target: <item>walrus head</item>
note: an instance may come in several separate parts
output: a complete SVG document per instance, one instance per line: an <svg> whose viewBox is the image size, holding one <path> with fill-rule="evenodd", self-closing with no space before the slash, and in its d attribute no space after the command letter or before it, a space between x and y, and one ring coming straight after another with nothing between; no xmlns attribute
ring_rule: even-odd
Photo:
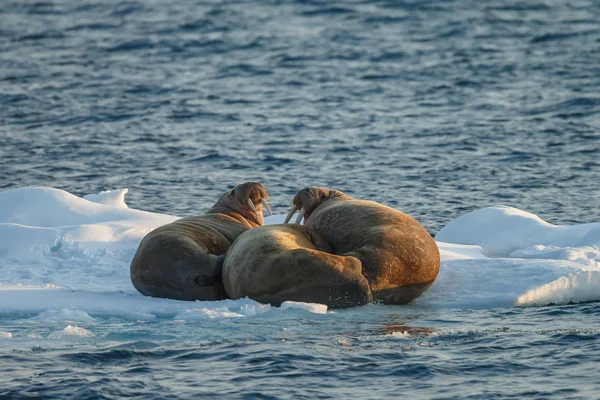
<svg viewBox="0 0 600 400"><path fill-rule="evenodd" d="M307 220L315 209L326 201L332 199L337 198L351 200L352 198L341 191L328 189L326 188L311 186L313 187L304 188L295 195L292 201L292 207L285 220L284 223L288 223L296 211L300 211L295 222L297 224L299 224L303 218Z"/></svg>
<svg viewBox="0 0 600 400"><path fill-rule="evenodd" d="M256 182L246 182L236 186L231 190L223 194L215 205L211 208L210 212L222 212L233 211L241 215L246 219L259 225L264 225L262 206L264 206L268 213L272 215L271 209L266 201L268 194L264 186Z"/></svg>

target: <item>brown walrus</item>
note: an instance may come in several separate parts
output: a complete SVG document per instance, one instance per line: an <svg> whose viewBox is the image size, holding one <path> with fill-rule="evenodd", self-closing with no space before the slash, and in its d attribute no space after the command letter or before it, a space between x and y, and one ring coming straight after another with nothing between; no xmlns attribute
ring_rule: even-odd
<svg viewBox="0 0 600 400"><path fill-rule="evenodd" d="M440 257L438 248L434 240L429 234L415 219L393 208L372 201L356 200L340 191L314 187L309 187L298 192L294 197L292 208L285 221L286 224L296 211L300 210L296 223L305 217L305 230L318 249L338 255L353 256L362 262L362 274L368 279L374 300L387 304L405 304L422 294L434 281L439 271Z"/></svg>
<svg viewBox="0 0 600 400"><path fill-rule="evenodd" d="M212 208L204 215L183 218L157 228L146 235L141 242L131 263L130 274L133 285L138 291L147 296L183 300L216 300L228 298L221 280L221 271L224 254L237 237L249 229L262 226L264 222L262 210L262 205L271 212L266 200L268 193L260 183L246 182L223 194Z"/></svg>
<svg viewBox="0 0 600 400"><path fill-rule="evenodd" d="M343 308L361 305L371 302L372 298L368 282L362 274L360 261L354 257L333 255L317 250L300 225L269 225L247 231L238 237L227 252L223 265L222 279L227 294L233 299L248 297L260 302L278 306L285 301L311 302L325 304L330 308Z"/></svg>

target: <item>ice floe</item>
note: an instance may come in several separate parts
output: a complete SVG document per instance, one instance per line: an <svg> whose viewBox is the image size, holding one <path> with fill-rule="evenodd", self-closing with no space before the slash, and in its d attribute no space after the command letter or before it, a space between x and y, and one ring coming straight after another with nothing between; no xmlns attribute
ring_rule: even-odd
<svg viewBox="0 0 600 400"><path fill-rule="evenodd" d="M47 188L20 188L0 192L0 310L38 313L36 319L43 321L59 321L72 324L93 322L96 315L138 320L150 320L158 316L182 320L255 316L268 311L300 308L313 313L324 313L328 310L321 305L286 302L278 309L248 299L213 302L186 302L144 297L132 287L129 277L129 264L141 239L152 229L178 218L174 216L129 209L125 202L127 188L79 197L59 189ZM482 209L460 217L451 222L436 235L442 261L439 276L427 293L412 304L417 307L490 307L535 306L600 300L600 223L565 226L553 225L528 212L509 207L497 206ZM284 214L265 218L267 224L283 223ZM68 330L54 335L84 335L73 326Z"/></svg>

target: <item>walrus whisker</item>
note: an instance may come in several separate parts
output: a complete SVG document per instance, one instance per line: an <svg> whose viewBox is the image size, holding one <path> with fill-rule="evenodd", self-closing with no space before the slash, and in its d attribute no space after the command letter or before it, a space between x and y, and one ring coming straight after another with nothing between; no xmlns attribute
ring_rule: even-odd
<svg viewBox="0 0 600 400"><path fill-rule="evenodd" d="M260 218L260 216L255 206L252 201L253 200L248 199L247 202L250 207L256 215L256 216Z"/></svg>
<svg viewBox="0 0 600 400"><path fill-rule="evenodd" d="M294 214L298 209L295 205L292 205L292 207L285 219L284 221L284 225L285 224L289 223L290 220Z"/></svg>
<svg viewBox="0 0 600 400"><path fill-rule="evenodd" d="M270 207L266 201L265 199L261 199L261 202L267 211L270 216L273 216L272 211Z"/></svg>
<svg viewBox="0 0 600 400"><path fill-rule="evenodd" d="M296 219L295 224L299 224L302 220L305 215L305 210L302 208L299 212L299 213Z"/></svg>

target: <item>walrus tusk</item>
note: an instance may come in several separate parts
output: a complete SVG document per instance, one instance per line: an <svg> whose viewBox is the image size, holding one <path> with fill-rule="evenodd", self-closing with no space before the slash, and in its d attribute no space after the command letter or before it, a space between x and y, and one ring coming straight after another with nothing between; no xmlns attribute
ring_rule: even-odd
<svg viewBox="0 0 600 400"><path fill-rule="evenodd" d="M261 199L261 202L267 211L270 216L272 216L273 215L270 207L266 201L265 199Z"/></svg>
<svg viewBox="0 0 600 400"><path fill-rule="evenodd" d="M284 224L287 224L290 220L294 214L298 209L295 205L292 205L292 207L285 219Z"/></svg>
<svg viewBox="0 0 600 400"><path fill-rule="evenodd" d="M295 224L299 224L302 220L305 215L305 210L302 208L299 212L299 213L296 219Z"/></svg>
<svg viewBox="0 0 600 400"><path fill-rule="evenodd" d="M258 212L256 208L250 198L249 200L248 198L247 202L250 207L257 216L260 217Z"/></svg>

